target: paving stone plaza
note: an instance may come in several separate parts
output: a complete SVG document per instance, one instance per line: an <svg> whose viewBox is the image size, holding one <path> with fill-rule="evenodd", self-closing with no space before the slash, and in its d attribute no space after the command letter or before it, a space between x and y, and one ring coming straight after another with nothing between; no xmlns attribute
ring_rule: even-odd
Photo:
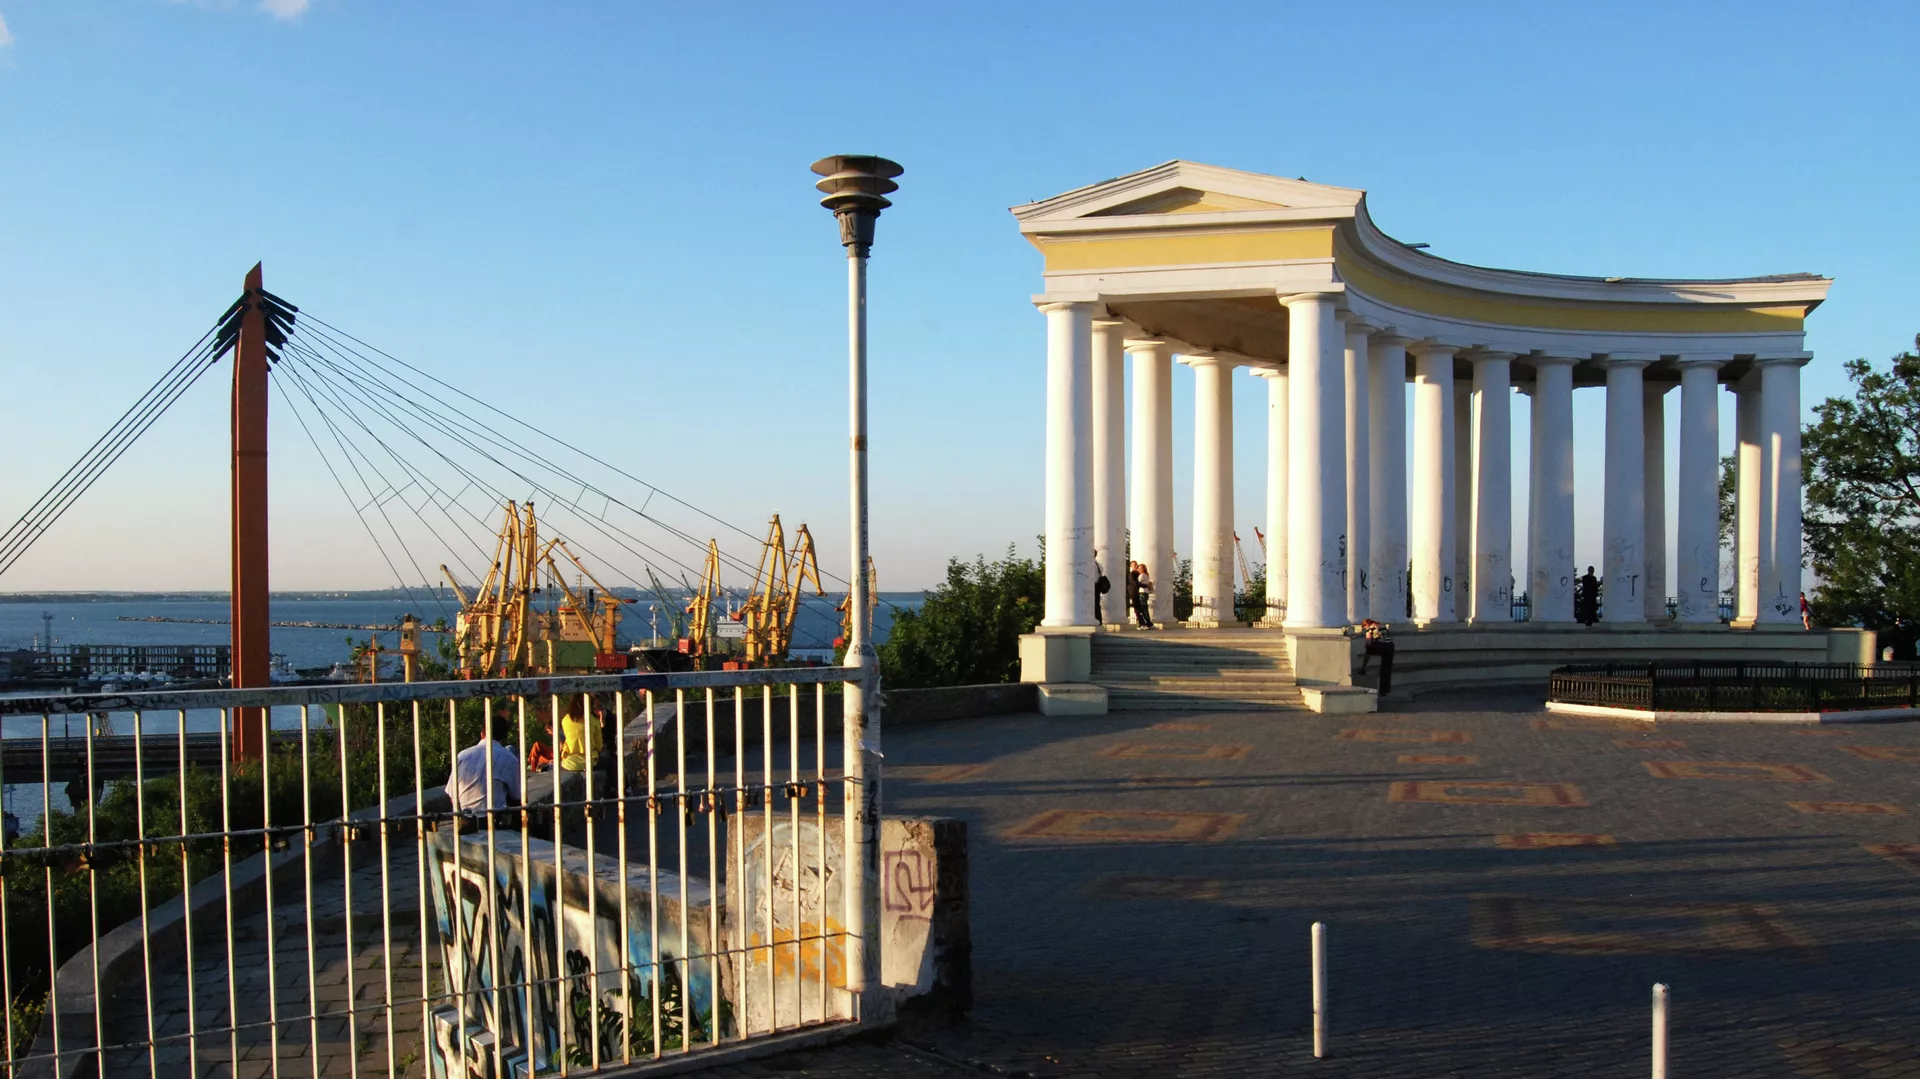
<svg viewBox="0 0 1920 1079"><path fill-rule="evenodd" d="M724 1075L1117 1075L1640 1076L1647 1071L1650 986L1672 986L1672 1075L1857 1079L1920 1075L1920 725L1649 725L1548 716L1537 693L1486 691L1434 695L1372 715L1127 713L1072 719L1012 716L892 730L887 737L888 813L959 816L969 821L976 1004L968 1022L727 1068ZM1314 920L1329 925L1331 1056L1311 1058L1308 935Z"/></svg>

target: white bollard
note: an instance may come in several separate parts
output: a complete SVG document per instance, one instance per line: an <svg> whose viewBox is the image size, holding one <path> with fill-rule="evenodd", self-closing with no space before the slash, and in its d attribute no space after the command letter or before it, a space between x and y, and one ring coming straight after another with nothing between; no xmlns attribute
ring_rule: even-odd
<svg viewBox="0 0 1920 1079"><path fill-rule="evenodd" d="M1668 1048L1668 986L1657 982L1652 988L1652 1079L1666 1079L1668 1072L1667 1066Z"/></svg>
<svg viewBox="0 0 1920 1079"><path fill-rule="evenodd" d="M1316 1059L1323 1058L1325 1054L1326 1028L1326 928L1323 922L1314 922L1311 928L1313 1035L1313 1052Z"/></svg>

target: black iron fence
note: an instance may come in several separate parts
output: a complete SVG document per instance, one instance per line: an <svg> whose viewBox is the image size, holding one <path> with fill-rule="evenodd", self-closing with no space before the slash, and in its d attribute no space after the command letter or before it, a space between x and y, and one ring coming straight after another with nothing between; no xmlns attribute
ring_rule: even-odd
<svg viewBox="0 0 1920 1079"><path fill-rule="evenodd" d="M1550 674L1550 701L1654 711L1695 712L1831 712L1920 707L1920 664L1865 666L1856 665L1734 661L1675 662L1574 665L1560 668Z"/></svg>

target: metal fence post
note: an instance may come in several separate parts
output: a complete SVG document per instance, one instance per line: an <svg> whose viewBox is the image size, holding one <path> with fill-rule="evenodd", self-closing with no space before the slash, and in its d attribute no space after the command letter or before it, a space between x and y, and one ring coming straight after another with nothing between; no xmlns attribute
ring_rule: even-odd
<svg viewBox="0 0 1920 1079"><path fill-rule="evenodd" d="M1313 1039L1313 1051L1315 1059L1324 1058L1327 1027L1326 998L1326 928L1323 922L1314 922L1311 928Z"/></svg>
<svg viewBox="0 0 1920 1079"><path fill-rule="evenodd" d="M1651 1071L1652 1079L1667 1079L1668 1041L1668 986L1663 983L1656 983L1652 988Z"/></svg>

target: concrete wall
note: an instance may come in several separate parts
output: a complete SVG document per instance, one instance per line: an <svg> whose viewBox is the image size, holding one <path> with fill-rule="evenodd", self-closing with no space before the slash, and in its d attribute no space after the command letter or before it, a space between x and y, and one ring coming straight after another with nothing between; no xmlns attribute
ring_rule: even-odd
<svg viewBox="0 0 1920 1079"><path fill-rule="evenodd" d="M1839 647L1859 651L1858 631L1734 630L1724 627L1547 627L1519 623L1512 626L1426 628L1395 626L1394 694L1458 686L1520 684L1544 687L1551 670L1569 664L1687 659L1830 663L1830 633L1840 634ZM1378 686L1379 662L1375 660L1367 675L1355 677L1356 684Z"/></svg>
<svg viewBox="0 0 1920 1079"><path fill-rule="evenodd" d="M732 947L742 950L739 983L753 988L739 1013L748 1030L765 1030L776 1018L781 1027L822 1018L822 974L828 989L824 1001L827 1016L847 1015L845 999L833 988L845 982L843 891L844 828L839 815L817 816L803 813L798 821L775 810L770 827L764 813L751 811L728 818L729 841L728 880L727 932ZM881 827L882 977L898 1004L965 1010L972 1002L966 825L958 820L885 818Z"/></svg>
<svg viewBox="0 0 1920 1079"><path fill-rule="evenodd" d="M1033 683L994 684L885 691L883 703L883 723L887 727L1015 713L1034 712L1038 707L1037 686Z"/></svg>
<svg viewBox="0 0 1920 1079"><path fill-rule="evenodd" d="M577 1024L575 1007L622 1016L635 1033L635 1051L651 1053L654 900L646 864L629 860L623 880L618 859L562 845L561 872L556 872L553 844L532 838L523 853L517 832L497 831L490 878L485 834L462 835L456 859L452 833L440 830L429 839L429 881L442 973L460 994L459 1003L433 1012L433 1050L427 1056L434 1079L475 1079L493 1074L492 1039L502 1043L508 1075L530 1057L541 1071L559 1067L558 1046L587 1044L593 1033ZM693 956L710 956L711 893L705 880L688 879L684 911L680 902L681 882L673 872L658 872L658 944L662 1003L679 1001L671 1013L694 1015L698 1029L710 1029L715 1003L735 998L731 965ZM502 992L499 1029L488 1028L490 988L534 978L530 1015L524 990ZM588 966L590 960L604 973L593 986L584 977L563 988L557 979ZM663 1019L662 1032L670 1048L682 1032L679 1021ZM498 945L504 979L496 978L493 949ZM618 973L623 964L631 966L630 983ZM689 945L685 955L679 949L684 931Z"/></svg>

